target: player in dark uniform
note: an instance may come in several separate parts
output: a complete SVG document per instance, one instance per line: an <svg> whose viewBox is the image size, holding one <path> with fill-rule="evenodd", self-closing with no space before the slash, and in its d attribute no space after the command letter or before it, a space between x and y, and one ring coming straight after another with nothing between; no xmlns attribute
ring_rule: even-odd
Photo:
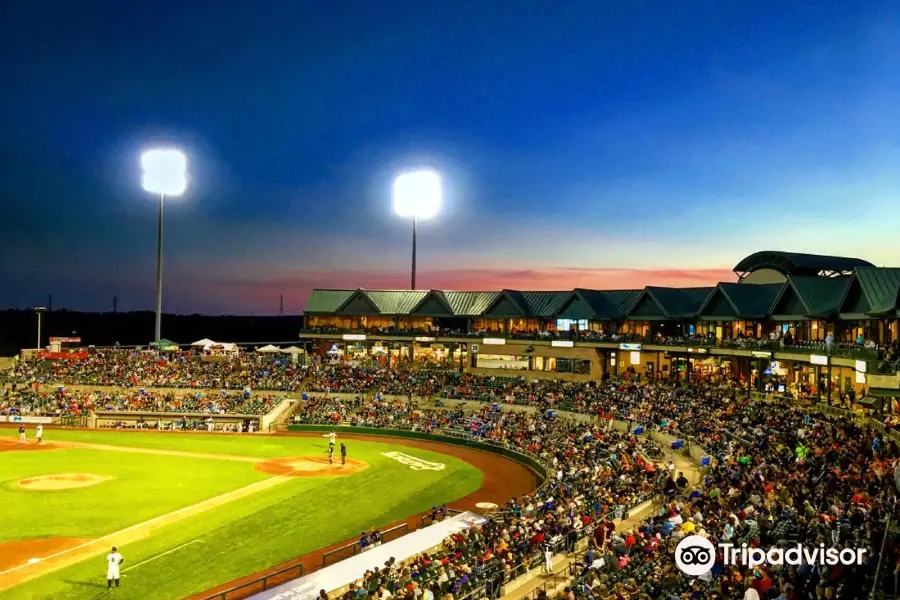
<svg viewBox="0 0 900 600"><path fill-rule="evenodd" d="M340 448L341 459L341 463L342 465L346 464L347 449L344 443L341 443Z"/></svg>

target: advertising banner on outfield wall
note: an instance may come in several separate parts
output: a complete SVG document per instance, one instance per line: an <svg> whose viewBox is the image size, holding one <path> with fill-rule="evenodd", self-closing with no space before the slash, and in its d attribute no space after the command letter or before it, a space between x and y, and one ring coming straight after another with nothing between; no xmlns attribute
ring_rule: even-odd
<svg viewBox="0 0 900 600"><path fill-rule="evenodd" d="M0 422L36 424L51 424L53 420L53 417L37 416L29 416L11 415L9 416L0 416Z"/></svg>

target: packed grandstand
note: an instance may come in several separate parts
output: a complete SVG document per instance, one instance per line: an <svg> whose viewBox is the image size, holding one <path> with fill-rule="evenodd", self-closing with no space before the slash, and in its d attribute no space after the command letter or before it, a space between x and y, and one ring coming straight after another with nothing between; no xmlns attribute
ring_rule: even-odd
<svg viewBox="0 0 900 600"><path fill-rule="evenodd" d="M892 418L866 425L793 400L749 398L744 387L735 381L684 382L633 377L580 382L477 376L415 363L392 366L314 362L303 368L286 361L244 355L216 363L123 350L102 350L82 362L19 361L6 374L0 414L80 414L98 410L265 414L284 396L303 390L310 395L289 414L291 422L442 432L502 446L536 457L547 468L548 480L530 496L512 498L483 525L446 539L442 551L368 573L357 585L361 594L417 598L427 589L440 598L498 597L506 584L541 563L543 552L569 553L589 543L570 568L563 596L603 600L741 597L750 586L763 598L862 598L875 587L876 571L893 572L900 556L890 534L890 520L897 516L894 476L900 450L891 434ZM700 535L716 541L765 547L830 544L868 550L864 565L730 568L718 563L705 577L691 578L675 568L674 547L686 535ZM657 444L641 433L666 433L702 450L704 461L699 480L683 476ZM625 526L612 524L644 501L659 497L660 509Z"/></svg>

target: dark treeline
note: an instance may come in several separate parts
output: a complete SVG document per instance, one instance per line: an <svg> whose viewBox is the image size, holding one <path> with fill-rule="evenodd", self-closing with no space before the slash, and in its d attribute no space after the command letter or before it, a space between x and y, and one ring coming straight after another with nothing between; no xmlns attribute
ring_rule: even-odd
<svg viewBox="0 0 900 600"><path fill-rule="evenodd" d="M182 344L188 344L204 338L225 342L299 342L299 333L302 327L302 316L216 316L194 315L164 315L162 329L163 338ZM46 346L50 337L81 337L82 345L111 346L117 342L123 345L146 345L153 339L155 318L153 312L87 313L61 310L43 313L42 322L42 344ZM13 356L23 348L34 348L37 340L37 316L30 310L0 310L0 356Z"/></svg>

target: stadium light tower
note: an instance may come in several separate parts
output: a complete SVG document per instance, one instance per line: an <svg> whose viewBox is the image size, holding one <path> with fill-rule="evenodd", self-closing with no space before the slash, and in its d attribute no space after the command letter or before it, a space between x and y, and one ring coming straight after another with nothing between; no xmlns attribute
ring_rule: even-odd
<svg viewBox="0 0 900 600"><path fill-rule="evenodd" d="M442 200L442 190L440 176L435 170L424 169L401 174L394 180L393 191L394 210L396 214L403 217L412 217L413 221L411 287L412 291L416 289L416 241L418 220L432 218L438 213Z"/></svg>
<svg viewBox="0 0 900 600"><path fill-rule="evenodd" d="M46 308L42 306L37 306L32 309L35 311L37 318L37 343L36 347L39 352L41 348L41 341L42 337L41 333L42 325L42 315L46 310Z"/></svg>
<svg viewBox="0 0 900 600"><path fill-rule="evenodd" d="M141 157L143 189L159 196L158 212L156 313L155 318L155 341L159 342L161 338L162 292L163 222L163 212L164 200L166 196L179 196L184 193L187 185L186 167L187 163L185 155L180 150L169 148L147 150Z"/></svg>

